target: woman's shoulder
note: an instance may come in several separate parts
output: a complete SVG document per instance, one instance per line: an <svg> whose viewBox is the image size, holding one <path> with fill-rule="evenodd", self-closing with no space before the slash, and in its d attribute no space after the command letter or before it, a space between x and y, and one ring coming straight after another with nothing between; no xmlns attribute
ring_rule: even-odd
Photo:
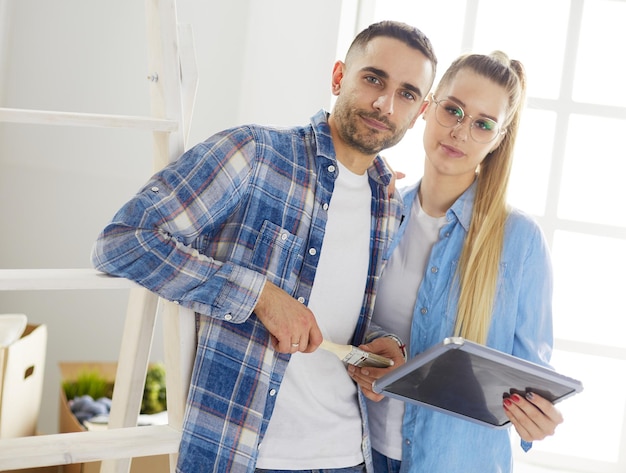
<svg viewBox="0 0 626 473"><path fill-rule="evenodd" d="M505 242L511 245L516 246L520 249L525 247L534 246L547 246L544 233L536 218L530 214L518 208L510 207L506 223L505 234Z"/></svg>
<svg viewBox="0 0 626 473"><path fill-rule="evenodd" d="M519 208L513 207L510 206L508 210L507 225L514 228L519 231L524 230L531 232L541 232L541 228L536 218L532 215Z"/></svg>

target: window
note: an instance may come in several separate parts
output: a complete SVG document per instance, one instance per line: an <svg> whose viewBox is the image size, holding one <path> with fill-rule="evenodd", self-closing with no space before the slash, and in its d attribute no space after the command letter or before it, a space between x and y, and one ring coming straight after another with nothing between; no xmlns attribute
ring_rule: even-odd
<svg viewBox="0 0 626 473"><path fill-rule="evenodd" d="M516 449L516 473L540 472L549 467L564 473L584 471L596 473L626 471L626 305L622 301L626 280L622 272L626 264L626 148L623 137L626 132L626 92L621 71L624 51L623 26L626 22L626 0L527 0L523 3L486 0L419 2L412 0L362 0L358 5L356 30L381 19L397 19L416 25L431 38L440 62L438 77L458 54L468 51L484 52L499 49L525 64L528 76L528 102L522 121L509 193L510 203L534 215L542 227L551 246L555 271L554 317L555 331L555 351L552 362L558 371L583 381L584 392L558 405L565 417L555 436L536 443L527 455ZM408 174L403 184L413 182L421 175L423 163L421 140L422 129L419 122L400 144L385 153L394 168Z"/></svg>

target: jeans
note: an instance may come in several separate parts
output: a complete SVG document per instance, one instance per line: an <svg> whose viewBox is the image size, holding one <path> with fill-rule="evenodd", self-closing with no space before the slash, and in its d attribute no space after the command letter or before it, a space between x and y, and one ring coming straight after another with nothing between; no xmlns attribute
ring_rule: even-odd
<svg viewBox="0 0 626 473"><path fill-rule="evenodd" d="M256 469L254 473L366 473L365 464L361 464L356 466L343 468L320 469L306 470L280 470L260 469Z"/></svg>
<svg viewBox="0 0 626 473"><path fill-rule="evenodd" d="M401 464L400 460L393 459L388 457L373 449L372 452L372 456L374 468L374 473L399 473Z"/></svg>

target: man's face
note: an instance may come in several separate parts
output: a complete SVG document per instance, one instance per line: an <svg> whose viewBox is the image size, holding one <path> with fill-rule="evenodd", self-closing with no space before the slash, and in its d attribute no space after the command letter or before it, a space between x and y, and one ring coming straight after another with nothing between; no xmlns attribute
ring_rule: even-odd
<svg viewBox="0 0 626 473"><path fill-rule="evenodd" d="M430 88L433 78L432 64L421 52L396 39L385 37L378 37L371 40L363 50L352 52L346 63L336 62L333 74L333 92L337 97L330 122L343 144L365 155L374 156L381 151L398 143L409 128L413 126L422 109L424 98Z"/></svg>

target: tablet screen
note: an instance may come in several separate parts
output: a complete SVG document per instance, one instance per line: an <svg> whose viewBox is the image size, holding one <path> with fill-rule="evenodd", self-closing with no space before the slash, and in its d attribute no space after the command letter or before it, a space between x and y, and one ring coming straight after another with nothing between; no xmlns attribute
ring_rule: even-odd
<svg viewBox="0 0 626 473"><path fill-rule="evenodd" d="M494 427L502 427L510 423L502 406L502 400L514 392L524 395L526 391L532 391L551 401L556 402L583 389L580 383L541 367L498 352L494 359L479 353L473 353L467 341L458 346L453 344L441 346L440 353L433 357L425 357L426 361L421 363L418 356L407 365L400 367L405 369L404 374L389 382L384 377L377 381L379 388L384 394L410 402L426 405L438 410ZM477 345L489 355L493 350Z"/></svg>

